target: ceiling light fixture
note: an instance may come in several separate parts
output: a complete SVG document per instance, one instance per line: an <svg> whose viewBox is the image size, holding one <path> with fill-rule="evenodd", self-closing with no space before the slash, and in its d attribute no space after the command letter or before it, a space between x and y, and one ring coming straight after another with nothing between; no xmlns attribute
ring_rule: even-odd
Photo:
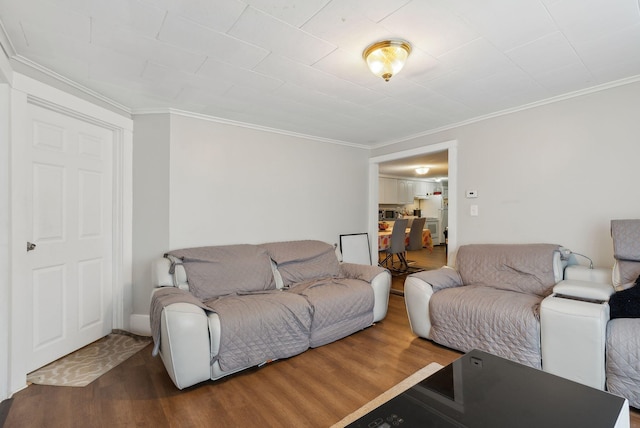
<svg viewBox="0 0 640 428"><path fill-rule="evenodd" d="M420 175L424 175L428 173L429 172L429 168L427 167L420 167L415 169L415 172Z"/></svg>
<svg viewBox="0 0 640 428"><path fill-rule="evenodd" d="M387 40L374 43L365 49L363 53L363 57L372 73L377 76L383 78L386 82L394 75L398 73L403 67L411 51L411 46L407 41L401 40Z"/></svg>

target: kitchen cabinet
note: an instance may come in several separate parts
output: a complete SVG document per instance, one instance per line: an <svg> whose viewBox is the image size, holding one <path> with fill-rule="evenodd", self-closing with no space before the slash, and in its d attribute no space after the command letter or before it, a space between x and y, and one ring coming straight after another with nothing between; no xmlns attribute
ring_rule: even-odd
<svg viewBox="0 0 640 428"><path fill-rule="evenodd" d="M379 177L379 204L411 204L414 200L414 182L410 180L402 180L396 179Z"/></svg>
<svg viewBox="0 0 640 428"><path fill-rule="evenodd" d="M435 189L435 183L431 182L421 181L413 181L414 188L414 192L413 192L415 197L423 197L427 195L432 195Z"/></svg>
<svg viewBox="0 0 640 428"><path fill-rule="evenodd" d="M381 177L379 180L379 204L397 204L399 199L398 198L398 184L396 179L386 178Z"/></svg>
<svg viewBox="0 0 640 428"><path fill-rule="evenodd" d="M405 196L404 203L407 204L412 204L414 201L414 188L415 182L410 180L406 182Z"/></svg>
<svg viewBox="0 0 640 428"><path fill-rule="evenodd" d="M398 190L398 203L403 204L409 204L413 203L414 197L414 182L409 180L397 180Z"/></svg>

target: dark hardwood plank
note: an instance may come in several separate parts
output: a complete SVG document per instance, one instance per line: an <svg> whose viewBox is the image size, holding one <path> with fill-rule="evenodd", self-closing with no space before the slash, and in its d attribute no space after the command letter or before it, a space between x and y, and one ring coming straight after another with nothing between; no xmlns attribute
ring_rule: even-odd
<svg viewBox="0 0 640 428"><path fill-rule="evenodd" d="M151 356L151 345L86 387L79 388L32 385L14 395L4 426L8 428L19 427L205 427L213 426L272 427L294 426L299 427L328 427L430 362L446 365L462 354L416 337L410 332L402 296L391 295L388 317L374 326L329 345L310 350L289 359L277 361L261 368L251 369L217 381L206 382L180 391L171 382L160 360ZM635 411L632 416L632 427L640 428L640 416Z"/></svg>
<svg viewBox="0 0 640 428"><path fill-rule="evenodd" d="M11 405L13 401L12 399L7 399L0 402L0 427L3 427L6 419L8 415Z"/></svg>

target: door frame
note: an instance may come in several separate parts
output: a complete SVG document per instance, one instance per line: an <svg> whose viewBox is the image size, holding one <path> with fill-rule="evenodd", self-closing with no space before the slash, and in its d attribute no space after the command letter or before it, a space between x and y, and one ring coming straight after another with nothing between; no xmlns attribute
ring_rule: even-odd
<svg viewBox="0 0 640 428"><path fill-rule="evenodd" d="M29 104L36 105L113 131L113 148L112 175L113 179L112 280L112 329L127 330L132 303L132 155L133 121L126 117L22 75L14 74L10 96L10 138L11 163L10 206L11 224L10 251L12 261L10 290L11 298L9 361L10 374L9 391L14 393L26 386L25 354L30 349L21 332L25 325L31 304L28 299L25 275L27 271L23 256L29 236L29 231L25 220L27 207L24 171L26 166L27 114Z"/></svg>
<svg viewBox="0 0 640 428"><path fill-rule="evenodd" d="M452 266L455 259L455 251L457 247L457 205L458 181L457 172L458 156L457 152L458 144L458 140L450 140L444 142L373 157L369 159L369 215L368 230L373 239L378 236L378 225L377 216L379 200L379 186L378 182L379 172L379 164L383 162L391 161L434 152L448 151L448 222L449 226L448 239L448 252L447 265ZM371 246L372 260L377 260L377 244Z"/></svg>

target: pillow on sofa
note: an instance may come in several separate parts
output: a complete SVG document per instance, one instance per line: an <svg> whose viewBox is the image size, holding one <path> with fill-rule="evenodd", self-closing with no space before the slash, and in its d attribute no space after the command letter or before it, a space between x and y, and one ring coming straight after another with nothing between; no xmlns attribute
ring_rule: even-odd
<svg viewBox="0 0 640 428"><path fill-rule="evenodd" d="M270 257L276 264L282 278L284 286L288 286L298 283L322 278L337 277L340 271L339 263L333 246L325 242L312 240L305 240L301 241L278 242L262 244L260 246L266 249Z"/></svg>
<svg viewBox="0 0 640 428"><path fill-rule="evenodd" d="M232 293L275 289L275 284L269 256L265 249L255 245L242 244L240 245L215 246L192 248L172 251L167 253L182 260L187 276L190 292L203 301Z"/></svg>

